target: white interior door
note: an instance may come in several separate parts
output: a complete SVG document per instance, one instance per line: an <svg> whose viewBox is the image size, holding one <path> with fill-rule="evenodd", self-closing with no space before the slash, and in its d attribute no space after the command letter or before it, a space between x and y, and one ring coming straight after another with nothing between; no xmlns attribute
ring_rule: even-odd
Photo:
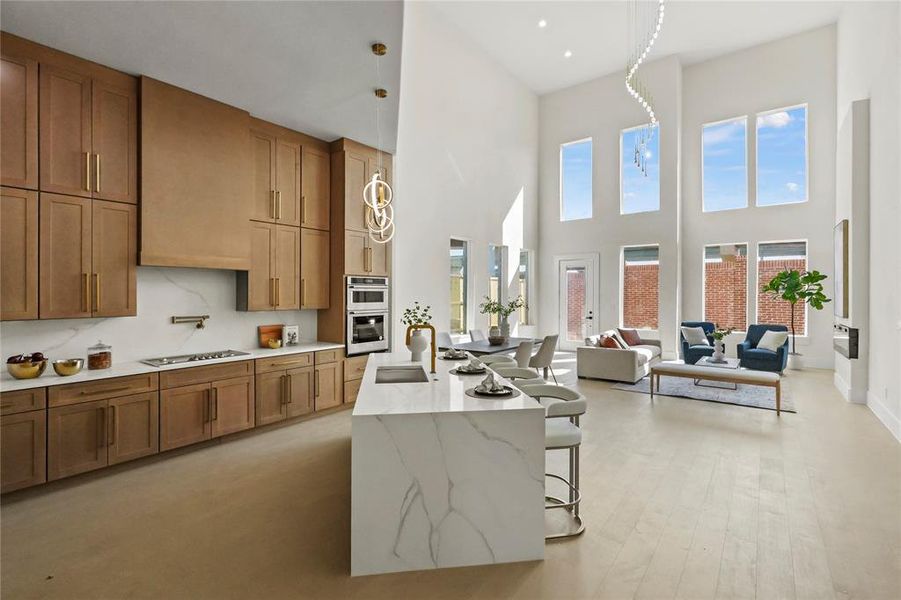
<svg viewBox="0 0 901 600"><path fill-rule="evenodd" d="M559 264L559 287L560 293L559 304L560 308L559 315L559 348L567 350L573 350L584 343L585 338L595 333L595 290L596 284L594 262L588 259L562 259Z"/></svg>

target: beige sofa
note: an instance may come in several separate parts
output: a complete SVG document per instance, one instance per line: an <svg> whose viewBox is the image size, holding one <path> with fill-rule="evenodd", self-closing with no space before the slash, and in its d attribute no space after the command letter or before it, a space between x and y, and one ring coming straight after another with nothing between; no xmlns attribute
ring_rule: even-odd
<svg viewBox="0 0 901 600"><path fill-rule="evenodd" d="M661 360L661 341L642 339L640 345L631 346L627 349L614 349L597 347L597 342L601 335L617 335L613 329L585 339L585 345L577 348L577 377L582 378L592 378L634 383L649 374L650 366Z"/></svg>

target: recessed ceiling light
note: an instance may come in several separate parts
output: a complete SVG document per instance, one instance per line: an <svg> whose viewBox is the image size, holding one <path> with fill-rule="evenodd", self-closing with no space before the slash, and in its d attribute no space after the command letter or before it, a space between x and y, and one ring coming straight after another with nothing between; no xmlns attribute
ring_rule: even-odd
<svg viewBox="0 0 901 600"><path fill-rule="evenodd" d="M564 53L564 57L566 58L570 58L572 55L573 54L571 50L566 50Z"/></svg>
<svg viewBox="0 0 901 600"><path fill-rule="evenodd" d="M547 21L544 19L540 19L538 22L538 27L541 28L545 28L547 25Z"/></svg>

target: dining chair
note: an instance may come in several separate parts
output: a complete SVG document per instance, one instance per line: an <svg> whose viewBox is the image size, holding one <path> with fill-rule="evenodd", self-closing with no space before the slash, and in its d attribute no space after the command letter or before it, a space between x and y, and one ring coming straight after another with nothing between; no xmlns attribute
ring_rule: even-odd
<svg viewBox="0 0 901 600"><path fill-rule="evenodd" d="M452 339L448 332L437 332L437 342L438 348L443 350L450 349L454 347Z"/></svg>
<svg viewBox="0 0 901 600"><path fill-rule="evenodd" d="M479 361L486 365L502 363L506 366L517 366L515 360L511 356L504 354L496 354L492 355L480 356Z"/></svg>
<svg viewBox="0 0 901 600"><path fill-rule="evenodd" d="M528 368L531 357L534 344L533 341L522 341L519 345L514 355L514 359L517 363L519 367Z"/></svg>
<svg viewBox="0 0 901 600"><path fill-rule="evenodd" d="M557 380L552 367L554 356L558 341L559 336L556 334L547 336L544 338L538 351L531 359L528 366L536 369L536 373L539 369L543 369L545 379L549 369L556 384Z"/></svg>
<svg viewBox="0 0 901 600"><path fill-rule="evenodd" d="M526 387L536 385L545 385L548 383L535 372L528 368L519 367L512 361L509 365L504 363L499 363L491 367L494 372L501 377L508 379L516 387L524 391Z"/></svg>
<svg viewBox="0 0 901 600"><path fill-rule="evenodd" d="M470 337L472 342L483 341L487 339L483 331L478 329L469 330Z"/></svg>

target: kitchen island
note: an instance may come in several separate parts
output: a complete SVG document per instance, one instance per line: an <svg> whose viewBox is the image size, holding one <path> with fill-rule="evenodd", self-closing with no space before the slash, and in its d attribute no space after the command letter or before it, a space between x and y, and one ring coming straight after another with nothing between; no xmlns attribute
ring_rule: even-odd
<svg viewBox="0 0 901 600"><path fill-rule="evenodd" d="M464 392L480 382L485 375L458 376L447 372L464 361L437 360L437 374L428 374L428 366L409 362L409 353L371 354L352 416L352 468L351 575L357 575L544 559L544 525L545 409L526 394L506 399L470 397ZM375 383L379 367L423 365L429 381L416 383Z"/></svg>

